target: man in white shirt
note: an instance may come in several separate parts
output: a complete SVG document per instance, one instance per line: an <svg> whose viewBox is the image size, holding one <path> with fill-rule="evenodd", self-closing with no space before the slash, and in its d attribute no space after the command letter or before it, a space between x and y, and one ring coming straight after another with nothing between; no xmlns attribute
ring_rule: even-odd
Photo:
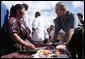
<svg viewBox="0 0 85 59"><path fill-rule="evenodd" d="M40 16L41 16L40 12L36 12L35 15L35 19L32 26L33 26L33 34L32 38L37 42L43 42L44 40L44 23Z"/></svg>

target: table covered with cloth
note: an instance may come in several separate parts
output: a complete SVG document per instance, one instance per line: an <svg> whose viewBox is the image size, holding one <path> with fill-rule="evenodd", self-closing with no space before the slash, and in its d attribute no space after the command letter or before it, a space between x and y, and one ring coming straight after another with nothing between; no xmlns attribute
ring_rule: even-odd
<svg viewBox="0 0 85 59"><path fill-rule="evenodd" d="M23 53L15 52L10 54L8 54L0 57L3 58L32 58L31 54L32 56L32 53Z"/></svg>
<svg viewBox="0 0 85 59"><path fill-rule="evenodd" d="M65 48L57 48L59 47L58 45L56 49L56 46L51 46L53 45L49 46L37 47L33 49L24 50L15 52L7 55L1 56L1 58L71 58L71 55L69 51Z"/></svg>

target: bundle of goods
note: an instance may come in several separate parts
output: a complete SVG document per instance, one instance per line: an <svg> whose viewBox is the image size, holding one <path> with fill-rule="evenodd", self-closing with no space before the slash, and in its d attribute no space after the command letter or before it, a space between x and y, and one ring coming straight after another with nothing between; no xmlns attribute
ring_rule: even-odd
<svg viewBox="0 0 85 59"><path fill-rule="evenodd" d="M48 46L50 47L47 46L45 47L41 48L43 49L38 50L36 54L33 55L33 58L70 58L70 54L68 50L62 49L60 47L60 49L53 46Z"/></svg>

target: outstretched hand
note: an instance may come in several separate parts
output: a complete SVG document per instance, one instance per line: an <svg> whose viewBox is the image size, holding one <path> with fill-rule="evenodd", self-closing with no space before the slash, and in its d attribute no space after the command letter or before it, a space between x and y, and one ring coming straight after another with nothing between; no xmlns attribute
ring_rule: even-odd
<svg viewBox="0 0 85 59"><path fill-rule="evenodd" d="M43 43L37 43L36 46L39 47L49 46L49 44Z"/></svg>
<svg viewBox="0 0 85 59"><path fill-rule="evenodd" d="M66 45L61 45L63 44L56 46L56 49L66 49Z"/></svg>

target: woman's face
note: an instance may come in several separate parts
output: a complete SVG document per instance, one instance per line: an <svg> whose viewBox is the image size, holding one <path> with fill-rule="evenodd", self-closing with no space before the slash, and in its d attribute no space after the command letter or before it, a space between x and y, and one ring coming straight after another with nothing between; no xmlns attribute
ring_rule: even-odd
<svg viewBox="0 0 85 59"><path fill-rule="evenodd" d="M22 8L19 12L19 18L23 18L25 14L26 11L25 8Z"/></svg>

